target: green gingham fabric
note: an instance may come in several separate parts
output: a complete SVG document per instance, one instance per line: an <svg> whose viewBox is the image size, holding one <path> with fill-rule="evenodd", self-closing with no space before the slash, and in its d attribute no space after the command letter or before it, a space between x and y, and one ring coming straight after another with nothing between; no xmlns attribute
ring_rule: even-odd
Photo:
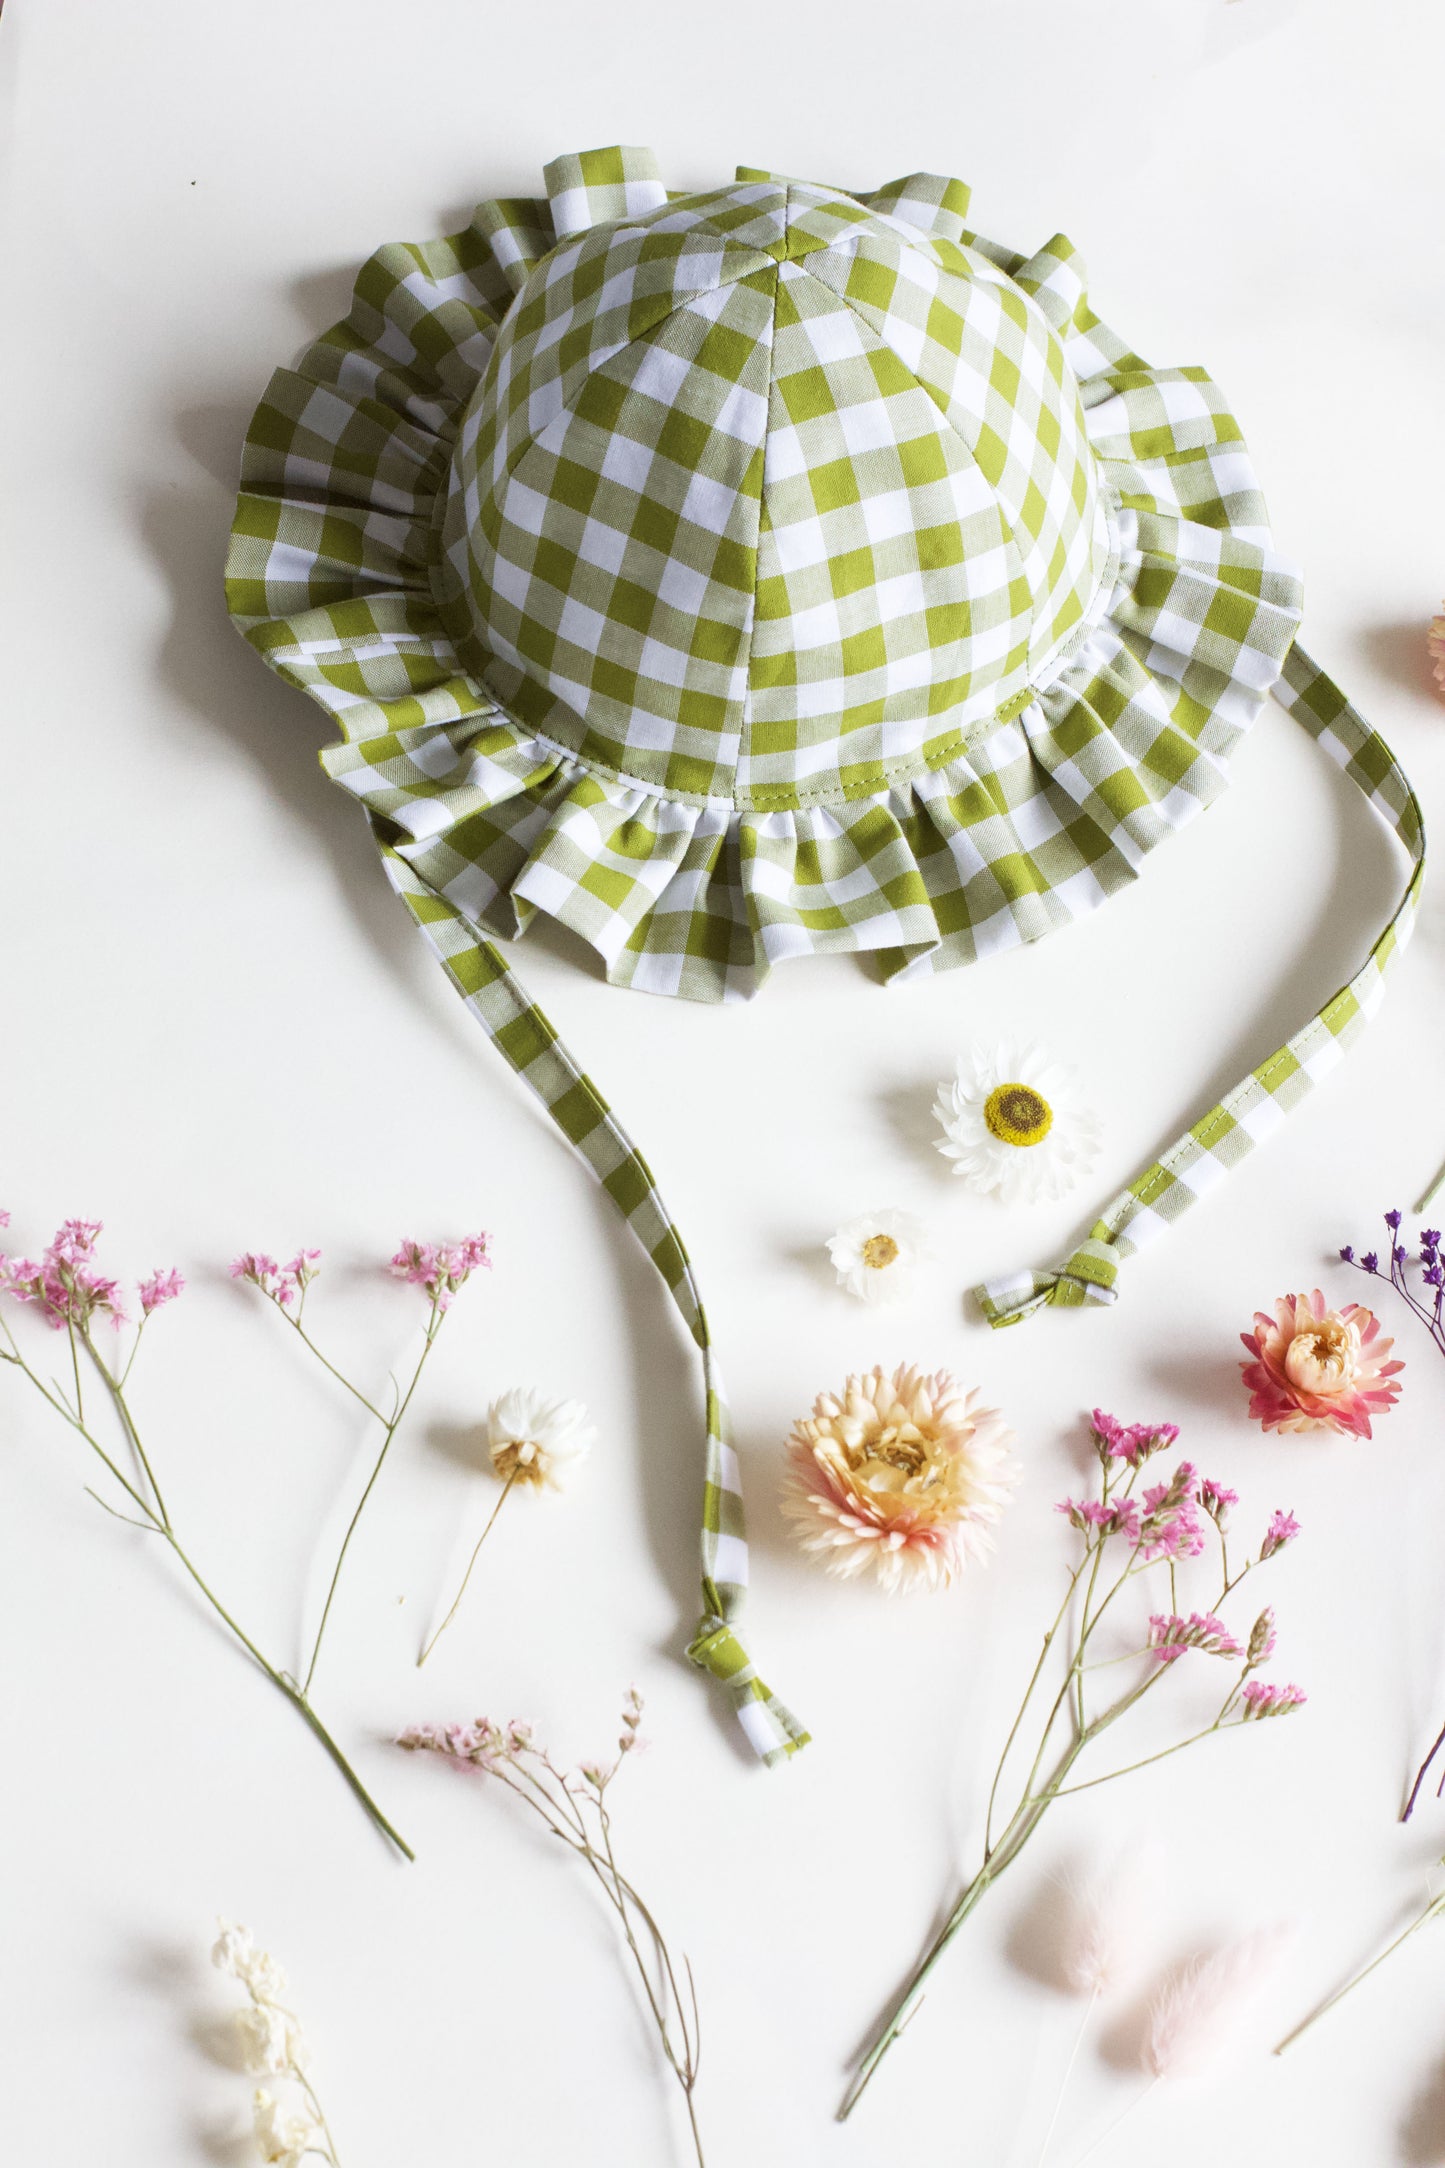
<svg viewBox="0 0 1445 2168"><path fill-rule="evenodd" d="M729 1436L729 1418L705 1314L688 1255L646 1165L591 1079L578 1069L547 1019L530 999L493 945L421 881L399 853L383 845L385 869L474 1017L586 1161L660 1273L703 1358L706 1414L706 1455L701 1552L703 1615L686 1653L695 1664L725 1685L749 1742L767 1765L779 1764L808 1743L809 1733L759 1678L733 1627L748 1583L748 1560L738 1463Z"/></svg>
<svg viewBox="0 0 1445 2168"><path fill-rule="evenodd" d="M228 580L235 619L270 664L325 705L345 739L322 757L424 880L484 933L512 939L543 911L591 943L614 983L706 1000L749 997L781 959L825 951L865 951L885 978L919 976L1037 937L1087 912L1224 786L1227 757L1278 672L1300 612L1300 583L1276 552L1239 429L1203 371L1150 368L1089 311L1079 259L1061 236L1024 259L970 233L963 184L917 175L861 197L743 170L730 188L669 199L649 154L620 150L556 162L547 199L484 203L465 232L425 246L383 248L361 271L350 315L272 380L249 433Z"/></svg>
<svg viewBox="0 0 1445 2168"><path fill-rule="evenodd" d="M394 881L480 1021L583 1152L656 1261L704 1356L708 1413L702 1625L689 1653L729 1687L758 1752L783 1759L805 1735L757 1678L734 1633L747 1556L723 1406L691 1268L643 1163L491 946L546 913L592 945L613 983L706 1001L749 998L779 962L804 953L859 951L889 980L939 971L1038 937L1090 911L1223 789L1229 755L1285 667L1301 610L1300 580L1274 549L1246 447L1219 390L1202 370L1151 367L1094 316L1078 256L1061 235L1027 258L976 235L961 182L917 174L861 194L741 168L728 187L669 193L649 152L614 148L555 160L544 197L488 201L450 238L382 249L361 269L349 314L271 381L248 433L227 575L230 611L267 663L322 704L342 735L322 764L364 807ZM1117 1266L1245 1150L1337 1055L1409 923L1419 873L1400 916L1352 987L1131 1187L1060 1271L991 1283L981 1296L992 1322L1113 1294ZM1379 742L1313 668L1293 658L1283 697L1423 850L1413 798Z"/></svg>
<svg viewBox="0 0 1445 2168"><path fill-rule="evenodd" d="M1383 998L1386 973L1412 933L1424 878L1425 836L1422 810L1402 769L1389 749L1329 678L1296 646L1287 659L1277 697L1360 789L1409 854L1412 873L1396 912L1357 974L1287 1044L1237 1085L1117 1197L1066 1263L1055 1272L1025 1272L993 1280L974 1291L987 1319L995 1327L1012 1325L1045 1306L1115 1301L1119 1266L1151 1242L1279 1126L1287 1113L1335 1068Z"/></svg>

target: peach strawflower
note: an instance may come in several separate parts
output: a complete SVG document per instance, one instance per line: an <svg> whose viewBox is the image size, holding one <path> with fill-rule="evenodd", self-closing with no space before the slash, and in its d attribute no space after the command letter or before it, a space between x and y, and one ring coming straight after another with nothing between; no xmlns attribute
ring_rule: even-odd
<svg viewBox="0 0 1445 2168"><path fill-rule="evenodd" d="M1379 1320L1365 1307L1352 1303L1330 1311L1321 1291L1279 1299L1274 1318L1257 1311L1254 1331L1240 1336L1254 1360L1241 1365L1244 1382L1251 1392L1250 1413L1268 1431L1301 1432L1328 1429L1366 1439L1371 1437L1371 1415L1387 1413L1401 1392L1396 1377L1404 1363L1387 1360L1394 1341L1381 1336Z"/></svg>
<svg viewBox="0 0 1445 2168"><path fill-rule="evenodd" d="M820 1394L810 1417L799 1420L787 1445L789 1468L783 1503L805 1550L822 1557L832 1573L848 1578L870 1570L890 1593L907 1587L942 1588L970 1560L981 1560L993 1547L992 1528L1002 1515L1019 1472L1010 1450L1014 1438L997 1411L979 1405L978 1391L965 1391L947 1371L929 1376L906 1364L887 1377L881 1367L848 1379L841 1395Z"/></svg>

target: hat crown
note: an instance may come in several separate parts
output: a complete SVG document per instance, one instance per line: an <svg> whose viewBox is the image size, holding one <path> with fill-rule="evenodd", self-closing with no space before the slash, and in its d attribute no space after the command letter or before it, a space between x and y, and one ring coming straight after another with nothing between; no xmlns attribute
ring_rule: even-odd
<svg viewBox="0 0 1445 2168"><path fill-rule="evenodd" d="M599 190L610 216L589 226L586 188L553 187L554 220L565 237L526 276L459 428L444 516L440 598L461 652L507 711L600 770L666 796L782 808L859 796L948 760L1047 685L1075 646L1105 573L1105 523L1077 387L1048 318L993 260L969 243L833 189L761 176L677 200L643 187L641 210ZM936 226L961 232L961 219L941 210Z"/></svg>

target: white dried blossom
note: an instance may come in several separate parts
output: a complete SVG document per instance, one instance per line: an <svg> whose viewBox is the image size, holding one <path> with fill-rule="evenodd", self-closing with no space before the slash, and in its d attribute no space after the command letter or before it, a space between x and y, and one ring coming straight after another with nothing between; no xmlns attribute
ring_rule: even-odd
<svg viewBox="0 0 1445 2168"><path fill-rule="evenodd" d="M958 1062L955 1080L940 1085L933 1112L944 1133L936 1148L954 1162L953 1171L977 1191L996 1193L1005 1204L1060 1199L1097 1158L1101 1129L1084 1103L1072 1072L1046 1058L1037 1048L1004 1042L994 1046L977 1045Z"/></svg>
<svg viewBox="0 0 1445 2168"><path fill-rule="evenodd" d="M270 2003L255 2001L236 2015L236 2028L247 2070L256 2075L298 2075L309 2063L309 2050L296 2020L290 2013Z"/></svg>
<svg viewBox="0 0 1445 2168"><path fill-rule="evenodd" d="M585 1407L573 1400L554 1401L529 1388L515 1388L494 1401L488 1415L488 1443L494 1471L504 1482L560 1490L590 1450L597 1434L588 1422Z"/></svg>
<svg viewBox="0 0 1445 2168"><path fill-rule="evenodd" d="M278 2168L298 2168L308 2154L329 2157L323 2148L324 2129L310 2110L287 2107L264 2089L257 2089L253 2101L254 2128L263 2161Z"/></svg>
<svg viewBox="0 0 1445 2168"><path fill-rule="evenodd" d="M912 1289L918 1265L929 1256L921 1223L912 1215L894 1208L862 1214L841 1226L826 1245L840 1285L857 1298L872 1305L887 1305L906 1299Z"/></svg>

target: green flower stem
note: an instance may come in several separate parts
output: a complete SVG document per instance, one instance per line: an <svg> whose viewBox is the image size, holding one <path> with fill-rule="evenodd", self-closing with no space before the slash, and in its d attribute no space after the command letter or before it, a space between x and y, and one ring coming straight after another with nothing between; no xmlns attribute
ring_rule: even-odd
<svg viewBox="0 0 1445 2168"><path fill-rule="evenodd" d="M1044 1636L1040 1654L1006 1740L991 1786L986 1813L984 1848L984 1861L986 1865L992 1855L992 1827L998 1792L1008 1758L1015 1743L1029 1705L1044 1669L1052 1645L1063 1622L1088 1560L1086 1556L1070 1575L1064 1598L1054 1619Z"/></svg>
<svg viewBox="0 0 1445 2168"><path fill-rule="evenodd" d="M111 1398L128 1441L142 1469L153 1494L161 1526L168 1531L171 1524L162 1493L124 1394L124 1380L116 1377L105 1362L88 1328L84 1326L81 1333L83 1343Z"/></svg>
<svg viewBox="0 0 1445 2168"><path fill-rule="evenodd" d="M348 1552L360 1519L379 1477L392 1444L401 1426L439 1332L444 1314L438 1302L434 1299L427 1324L425 1342L406 1392L389 1420L385 1423L382 1444L363 1491L349 1522L338 1552L302 1686L303 1695L308 1692L315 1674L327 1626Z"/></svg>
<svg viewBox="0 0 1445 2168"><path fill-rule="evenodd" d="M300 1316L294 1314L273 1295L267 1295L268 1299L286 1323L291 1327L303 1344L329 1374L376 1420L384 1425L387 1419L363 1392L327 1357L305 1329Z"/></svg>
<svg viewBox="0 0 1445 2168"><path fill-rule="evenodd" d="M160 1530L197 1589L271 1682L296 1709L316 1737L381 1833L411 1862L415 1854L380 1809L308 1699L307 1693L269 1662L208 1585L169 1527Z"/></svg>
<svg viewBox="0 0 1445 2168"><path fill-rule="evenodd" d="M1297 2026L1276 2045L1273 2051L1275 2055L1281 2055L1357 1987L1425 1925L1445 1911L1445 1891L1440 1896L1431 1900L1424 1910L1370 1962L1321 2003Z"/></svg>
<svg viewBox="0 0 1445 2168"><path fill-rule="evenodd" d="M1224 1727L1239 1691L1236 1681L1212 1725L1169 1748L1093 1780L1070 1784L1067 1780L1081 1754L1162 1681L1168 1667L1158 1665L1094 1718L1088 1716L1084 1690L1090 1642L1117 1595L1136 1573L1133 1557L1101 1596L1099 1589L1104 1538L1089 1540L1036 1664L994 1776L986 1818L983 1863L915 1969L865 2055L838 2112L838 2121L847 2120L884 2058L918 2010L932 1970L997 1879L1019 1855L1054 1801L1166 1757ZM1034 1759L1015 1812L995 1845L991 1839L993 1814L1004 1769L1046 1661L1075 1591L1087 1570L1077 1641L1043 1725ZM1056 1727L1066 1712L1072 1723L1072 1736L1062 1748L1045 1783L1039 1783ZM1216 1609L1252 1569L1247 1563L1231 1580L1225 1564ZM1106 1470L1103 1495L1108 1502L1111 1487ZM1126 1497L1132 1488L1137 1469L1123 1490Z"/></svg>
<svg viewBox="0 0 1445 2168"><path fill-rule="evenodd" d="M129 1524L161 1536L203 1598L261 1671L302 1716L380 1832L410 1861L416 1856L379 1807L301 1689L267 1659L208 1584L183 1547L161 1504L160 1494L128 1409L121 1408L119 1385L95 1350L91 1350L129 1440L133 1443L155 1493L154 1503L130 1481L86 1424L42 1380L20 1352L7 1323L0 1321L6 1344L0 1358L19 1368L45 1400L90 1447L143 1518ZM116 1511L92 1491L91 1495L111 1514Z"/></svg>
<svg viewBox="0 0 1445 2168"><path fill-rule="evenodd" d="M424 1645L417 1659L417 1668L422 1667L441 1637L457 1616L481 1551L520 1473L519 1466L508 1476L491 1514L471 1554L456 1596L446 1615Z"/></svg>

